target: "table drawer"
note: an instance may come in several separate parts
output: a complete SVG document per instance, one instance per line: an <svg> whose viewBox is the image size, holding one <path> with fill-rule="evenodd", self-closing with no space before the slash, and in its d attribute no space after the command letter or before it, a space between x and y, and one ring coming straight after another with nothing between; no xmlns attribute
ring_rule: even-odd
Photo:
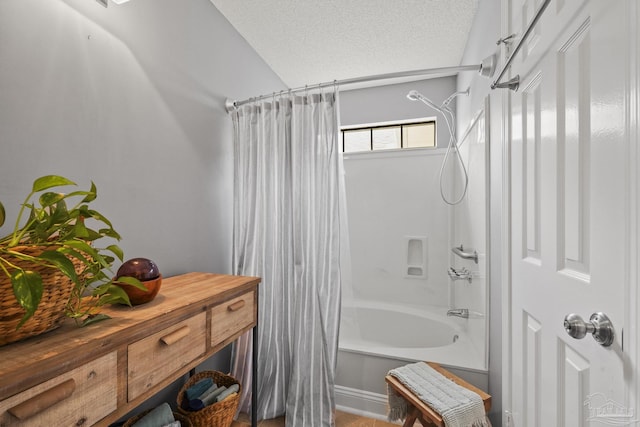
<svg viewBox="0 0 640 427"><path fill-rule="evenodd" d="M204 354L206 349L206 312L199 314L134 343L128 346L128 399L130 402L174 373L181 371L183 367Z"/></svg>
<svg viewBox="0 0 640 427"><path fill-rule="evenodd" d="M252 291L215 306L212 308L211 325L211 346L214 347L220 344L227 344L235 340L241 331L245 328L254 324L256 320L255 317L256 310L254 292Z"/></svg>
<svg viewBox="0 0 640 427"><path fill-rule="evenodd" d="M117 355L115 351L84 365L6 399L0 403L0 427L19 426L89 426L94 424L117 409Z"/></svg>

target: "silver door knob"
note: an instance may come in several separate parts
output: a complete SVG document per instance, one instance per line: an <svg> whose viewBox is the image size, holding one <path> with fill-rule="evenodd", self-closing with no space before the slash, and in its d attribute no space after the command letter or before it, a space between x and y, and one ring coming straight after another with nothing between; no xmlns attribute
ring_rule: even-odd
<svg viewBox="0 0 640 427"><path fill-rule="evenodd" d="M600 311L591 315L589 322L585 322L579 315L572 313L564 317L564 328L570 336L577 339L581 339L585 337L587 333L591 333L594 339L601 345L607 347L613 343L615 334L612 323L606 315Z"/></svg>

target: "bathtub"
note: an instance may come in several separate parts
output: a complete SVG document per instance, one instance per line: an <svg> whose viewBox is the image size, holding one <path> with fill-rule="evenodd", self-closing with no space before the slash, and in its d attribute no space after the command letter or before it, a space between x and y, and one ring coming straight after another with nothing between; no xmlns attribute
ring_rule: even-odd
<svg viewBox="0 0 640 427"><path fill-rule="evenodd" d="M485 321L480 319L464 319L446 316L446 308L440 307L413 308L371 301L359 301L356 305L352 303L344 303L341 314L339 349L343 351L386 357L404 361L417 361L426 360L464 369L486 370L486 358L483 353L473 345L466 332L466 324L471 321Z"/></svg>
<svg viewBox="0 0 640 427"><path fill-rule="evenodd" d="M409 307L371 301L343 302L336 373L336 407L343 411L385 420L387 407L386 388L384 377L389 370L415 361L431 361L439 363L455 374L481 389L488 390L487 358L482 350L475 348L466 331L468 322L484 322L484 319L464 319L446 316L446 307Z"/></svg>

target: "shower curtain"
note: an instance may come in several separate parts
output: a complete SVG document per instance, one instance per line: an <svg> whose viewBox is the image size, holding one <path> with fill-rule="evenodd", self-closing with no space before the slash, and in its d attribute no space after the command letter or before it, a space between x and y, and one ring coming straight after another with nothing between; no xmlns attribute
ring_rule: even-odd
<svg viewBox="0 0 640 427"><path fill-rule="evenodd" d="M334 377L337 357L341 286L339 267L339 167L337 94L335 90L296 96L290 94L242 106L233 113L235 169L233 254L234 274L257 276L263 278L259 290L258 353L258 419L272 418L286 414L286 427L334 426ZM233 374L242 383L245 392L251 390L251 337L245 334L235 346ZM249 413L250 397L245 393L241 401L241 409Z"/></svg>

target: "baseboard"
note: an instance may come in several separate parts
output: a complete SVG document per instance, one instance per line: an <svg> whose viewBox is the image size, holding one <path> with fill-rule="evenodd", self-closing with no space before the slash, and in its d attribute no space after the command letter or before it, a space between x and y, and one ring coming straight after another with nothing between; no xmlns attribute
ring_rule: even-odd
<svg viewBox="0 0 640 427"><path fill-rule="evenodd" d="M360 390L338 385L335 386L336 409L344 412L375 419L387 421L387 397L386 395Z"/></svg>

